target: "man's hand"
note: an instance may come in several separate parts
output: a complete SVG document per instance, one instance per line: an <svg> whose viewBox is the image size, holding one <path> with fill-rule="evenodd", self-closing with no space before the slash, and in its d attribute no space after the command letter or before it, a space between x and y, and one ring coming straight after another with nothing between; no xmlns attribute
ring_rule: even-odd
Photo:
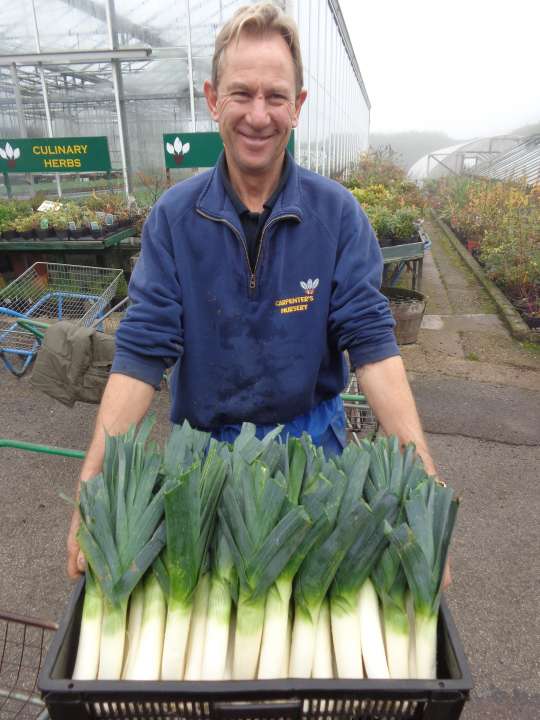
<svg viewBox="0 0 540 720"><path fill-rule="evenodd" d="M81 551L76 537L80 524L80 516L77 508L73 514L67 540L67 549L68 553L67 568L68 576L74 580L78 579L82 573L86 571L86 564L84 556Z"/></svg>
<svg viewBox="0 0 540 720"><path fill-rule="evenodd" d="M109 378L99 409L93 438L86 454L80 477L80 482L85 482L101 472L105 450L105 434L114 435L125 433L131 425L139 423L150 407L155 391L153 387L139 380L121 374L113 373ZM77 508L73 514L67 540L67 573L70 578L77 579L86 569L85 559L81 552L76 536L80 525L80 516Z"/></svg>

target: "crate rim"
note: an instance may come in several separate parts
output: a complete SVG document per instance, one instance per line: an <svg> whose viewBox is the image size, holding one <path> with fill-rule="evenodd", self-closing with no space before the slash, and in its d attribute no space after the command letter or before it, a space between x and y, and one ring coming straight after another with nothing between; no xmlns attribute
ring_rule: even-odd
<svg viewBox="0 0 540 720"><path fill-rule="evenodd" d="M53 679L51 675L66 637L69 621L75 611L84 587L84 578L81 578L72 592L57 631L53 637L38 677L37 686L45 701L75 699L85 702L112 702L110 695L114 690L115 702L145 701L150 695L154 701L162 694L164 703L173 693L176 701L183 702L234 701L233 696L242 696L242 700L281 699L301 694L305 697L326 697L347 696L360 693L376 700L455 699L467 699L473 686L471 671L445 598L441 597L441 615L446 626L448 639L461 673L461 678L440 678L433 680L409 679L394 680L372 679L298 679L292 678L271 680L173 681L135 681L117 680L113 681L93 680Z"/></svg>

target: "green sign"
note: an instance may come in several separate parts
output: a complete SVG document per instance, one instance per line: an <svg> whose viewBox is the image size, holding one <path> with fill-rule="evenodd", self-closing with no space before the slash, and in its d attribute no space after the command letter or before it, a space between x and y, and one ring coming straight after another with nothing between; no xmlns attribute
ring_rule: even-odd
<svg viewBox="0 0 540 720"><path fill-rule="evenodd" d="M57 173L90 172L106 172L111 170L111 165L107 139L104 135L95 137L73 137L0 139L0 172L6 173Z"/></svg>
<svg viewBox="0 0 540 720"><path fill-rule="evenodd" d="M198 133L172 133L163 135L163 143L165 158L165 164L167 169L210 167L214 166L223 148L221 137L218 132L202 132ZM294 154L294 138L292 132L287 146L290 152Z"/></svg>

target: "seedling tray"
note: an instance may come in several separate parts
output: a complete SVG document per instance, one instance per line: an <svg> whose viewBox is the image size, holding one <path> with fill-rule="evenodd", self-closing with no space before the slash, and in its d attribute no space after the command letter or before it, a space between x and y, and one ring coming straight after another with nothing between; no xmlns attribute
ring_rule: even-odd
<svg viewBox="0 0 540 720"><path fill-rule="evenodd" d="M472 683L469 669L457 632L446 604L442 602L439 625L439 663L437 680L299 680L190 682L78 681L68 679L73 671L82 607L82 580L71 596L66 613L51 644L38 681L38 685L52 720L85 720L89 719L118 720L260 720L269 718L277 720L457 720L469 695Z"/></svg>

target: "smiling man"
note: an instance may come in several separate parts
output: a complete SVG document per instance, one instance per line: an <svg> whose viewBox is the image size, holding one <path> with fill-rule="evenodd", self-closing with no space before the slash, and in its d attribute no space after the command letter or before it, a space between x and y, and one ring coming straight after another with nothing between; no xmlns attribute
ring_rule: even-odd
<svg viewBox="0 0 540 720"><path fill-rule="evenodd" d="M211 79L203 86L211 117L218 123L225 150L215 168L174 186L156 203L144 227L141 256L130 283L131 306L117 333L115 362L98 415L95 434L82 469L82 481L99 472L103 459L105 430L112 434L123 432L146 413L165 369L174 365L171 382L172 420L177 423L185 420L221 439L233 440L243 421L255 422L260 436L279 423L285 424L284 434L306 432L329 453L340 452L345 442L345 419L340 394L350 377L345 352L386 433L397 433L403 442L414 441L429 470L434 471L394 336L392 315L380 290L382 259L377 240L355 198L340 184L299 167L285 149L306 98L298 34L295 23L271 3L261 3L240 9L217 36ZM74 516L69 538L69 573L74 577L81 568L75 536L79 517Z"/></svg>

